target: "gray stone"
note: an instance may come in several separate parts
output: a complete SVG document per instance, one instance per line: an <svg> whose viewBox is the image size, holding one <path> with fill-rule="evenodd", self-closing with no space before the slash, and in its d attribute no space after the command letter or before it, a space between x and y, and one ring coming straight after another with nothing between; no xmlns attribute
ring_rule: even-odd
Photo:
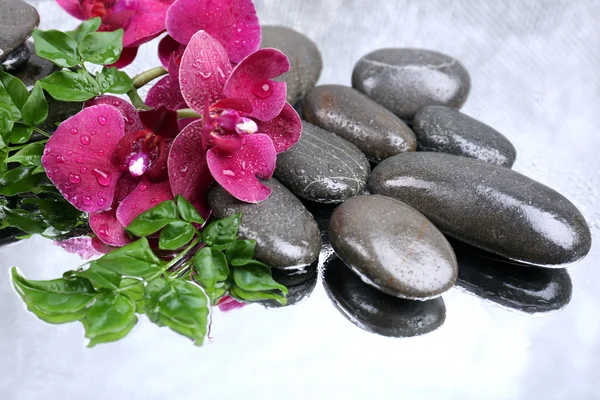
<svg viewBox="0 0 600 400"><path fill-rule="evenodd" d="M366 331L389 337L412 337L426 334L435 330L443 325L446 315L446 309L442 297L424 301L415 301L398 298L384 294L361 281L359 277L348 269L340 259L336 258L326 265L323 282L326 291L335 306L347 319L360 328Z"/></svg>
<svg viewBox="0 0 600 400"><path fill-rule="evenodd" d="M507 138L497 131L485 124L452 108L440 106L428 106L418 112L413 122L413 129L417 136L420 148L425 151L431 151L448 153L481 160L494 164L511 168L516 158L516 150Z"/></svg>
<svg viewBox="0 0 600 400"><path fill-rule="evenodd" d="M353 87L367 95L385 107L404 120L411 120L421 108L431 105L441 105L459 109L465 102L470 90L470 76L462 64L452 57L438 52L422 49L400 48L390 48L377 50L362 57L356 65L353 72L352 81Z"/></svg>
<svg viewBox="0 0 600 400"><path fill-rule="evenodd" d="M0 61L4 60L10 53L24 43L34 29L39 23L39 15L36 9L32 6L21 0L0 0Z"/></svg>
<svg viewBox="0 0 600 400"><path fill-rule="evenodd" d="M321 74L323 63L321 54L316 44L309 38L303 34L287 27L279 26L263 26L261 48L275 48L280 50L289 57L291 67L289 71L277 80L287 82L287 101L293 105L297 102L302 99L308 90L315 86Z"/></svg>
<svg viewBox="0 0 600 400"><path fill-rule="evenodd" d="M302 136L297 144L289 150L278 155L275 177L297 195L306 199L323 203L340 203L351 197L362 193L365 188L370 168L367 158L358 148L351 143L332 133L305 122L303 126Z"/></svg>
<svg viewBox="0 0 600 400"><path fill-rule="evenodd" d="M271 196L266 200L257 204L244 203L234 198L221 187L216 186L209 191L208 198L209 205L217 218L224 218L242 211L242 217L239 234L242 239L253 239L257 241L256 252L256 258L274 268L287 269L296 269L310 265L318 259L321 246L320 234L317 224L312 216L295 196L275 179L263 182L273 190Z"/></svg>
<svg viewBox="0 0 600 400"><path fill-rule="evenodd" d="M28 87L28 91L32 89L36 82L49 75L62 69L49 61L41 58L35 54L34 44L28 41L26 44L29 48L31 55L26 65L19 71L13 74L18 78Z"/></svg>
<svg viewBox="0 0 600 400"><path fill-rule="evenodd" d="M512 170L477 160L442 153L426 152L416 152L393 157L382 162L372 173L369 182L370 192L395 198L413 206L424 214L446 234L479 248L510 259L531 264L552 266L576 262L581 259L590 251L591 235L589 227L579 210L563 196L550 188Z"/></svg>
<svg viewBox="0 0 600 400"><path fill-rule="evenodd" d="M363 281L390 295L403 298L421 300L435 298L452 287L457 279L458 270L454 253L446 238L427 218L413 208L395 199L377 195L354 197L337 208L331 217L329 228L329 238L332 246L339 258L363 279Z"/></svg>
<svg viewBox="0 0 600 400"><path fill-rule="evenodd" d="M30 49L27 43L23 43L12 52L4 59L0 65L0 68L6 72L13 73L24 68L31 55Z"/></svg>
<svg viewBox="0 0 600 400"><path fill-rule="evenodd" d="M370 161L377 162L394 155L416 150L416 137L410 128L401 120L392 113L365 95L350 87L339 85L325 85L314 88L308 92L303 102L304 117L308 121L324 129L337 134L355 145L368 157Z"/></svg>
<svg viewBox="0 0 600 400"><path fill-rule="evenodd" d="M308 267L298 270L286 270L272 269L272 275L274 280L288 288L287 303L284 307L278 302L272 299L259 301L260 304L267 308L279 308L292 306L301 302L310 296L314 290L318 281L317 261Z"/></svg>

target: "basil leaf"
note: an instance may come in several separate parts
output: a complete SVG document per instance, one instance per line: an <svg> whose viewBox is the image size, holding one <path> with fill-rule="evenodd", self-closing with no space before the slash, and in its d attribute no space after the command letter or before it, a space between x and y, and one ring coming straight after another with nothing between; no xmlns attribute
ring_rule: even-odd
<svg viewBox="0 0 600 400"><path fill-rule="evenodd" d="M202 240L209 246L216 246L221 249L228 247L229 244L236 241L241 217L242 213L237 213L225 219L215 221L205 228L202 234Z"/></svg>
<svg viewBox="0 0 600 400"><path fill-rule="evenodd" d="M28 145L13 155L6 159L6 163L17 163L25 165L34 165L36 166L41 165L41 159L45 147L45 143L36 142Z"/></svg>
<svg viewBox="0 0 600 400"><path fill-rule="evenodd" d="M8 156L9 150L8 152L8 148L2 148L0 145L0 176L1 176L7 171L7 167L6 160ZM0 208L2 205L2 198L0 198Z"/></svg>
<svg viewBox="0 0 600 400"><path fill-rule="evenodd" d="M98 295L95 303L89 308L85 317L82 322L86 331L86 337L90 339L88 347L92 347L98 344L116 341L126 336L136 324L138 319L135 313L135 306L132 300L125 295L107 292Z"/></svg>
<svg viewBox="0 0 600 400"><path fill-rule="evenodd" d="M155 207L139 215L127 228L128 231L134 235L140 237L145 237L153 234L157 232L173 221L177 220L177 207L174 201L169 200L161 203Z"/></svg>
<svg viewBox="0 0 600 400"><path fill-rule="evenodd" d="M31 93L22 108L22 120L32 126L37 126L43 123L47 119L48 115L49 107L43 91L41 82L37 81Z"/></svg>
<svg viewBox="0 0 600 400"><path fill-rule="evenodd" d="M272 292L261 292L247 291L242 289L237 286L233 285L230 289L230 295L240 301L245 302L256 302L264 300L274 300L278 302L283 306L287 305L287 301L286 297L280 295Z"/></svg>
<svg viewBox="0 0 600 400"><path fill-rule="evenodd" d="M238 240L231 245L227 250L227 259L231 265L236 266L240 266L245 265L253 261L254 256L255 252L256 242L255 240Z"/></svg>
<svg viewBox="0 0 600 400"><path fill-rule="evenodd" d="M22 165L7 172L0 177L0 195L11 196L21 193L28 192L35 187L42 176L41 174L33 175L33 170L37 167L30 165Z"/></svg>
<svg viewBox="0 0 600 400"><path fill-rule="evenodd" d="M223 294L221 290L216 290L223 287L218 284L225 281L226 281L229 275L229 269L225 255L219 250L208 247L204 247L197 252L194 257L194 267L197 273L194 277L194 281L202 286L214 302L216 295Z"/></svg>
<svg viewBox="0 0 600 400"><path fill-rule="evenodd" d="M4 218L8 226L15 227L28 234L41 234L47 229L47 225L40 214L20 209L14 209L4 208Z"/></svg>
<svg viewBox="0 0 600 400"><path fill-rule="evenodd" d="M15 125L12 130L10 138L10 142L14 144L22 144L27 143L30 139L33 132L33 128L31 126Z"/></svg>
<svg viewBox="0 0 600 400"><path fill-rule="evenodd" d="M83 22L73 31L67 32L76 42L80 42L84 37L90 33L95 32L98 30L101 24L101 17L97 17L93 18L87 20Z"/></svg>
<svg viewBox="0 0 600 400"><path fill-rule="evenodd" d="M145 289L145 311L151 321L160 326L166 326L178 333L194 340L196 345L202 345L208 329L210 311L207 297L201 288L189 281L176 280L168 281L159 279L152 281Z"/></svg>
<svg viewBox="0 0 600 400"><path fill-rule="evenodd" d="M12 268L11 272L13 284L15 289L28 307L28 309L41 319L50 323L61 323L70 322L81 319L86 313L86 306L92 302L97 294L90 282L85 279L80 278L76 278L72 280L60 279L45 281L31 281L26 279L18 272L16 268Z"/></svg>
<svg viewBox="0 0 600 400"><path fill-rule="evenodd" d="M191 223L195 223L202 224L205 222L203 218L194 206L182 196L176 196L177 207L179 212L180 217L184 220Z"/></svg>
<svg viewBox="0 0 600 400"><path fill-rule="evenodd" d="M83 60L95 64L106 65L115 63L120 57L123 47L123 29L119 29L111 32L95 32L87 34L80 42L78 46L78 51Z"/></svg>
<svg viewBox="0 0 600 400"><path fill-rule="evenodd" d="M64 71L58 71L46 77L41 80L42 86L53 98L60 101L73 102L79 102L88 100L96 96L100 93L100 89L95 79L88 73L80 69L78 72Z"/></svg>
<svg viewBox="0 0 600 400"><path fill-rule="evenodd" d="M29 198L22 201L21 204L33 204L37 205L45 222L57 230L63 232L69 232L74 229L85 214L79 211L61 196L51 196L53 197L41 198Z"/></svg>
<svg viewBox="0 0 600 400"><path fill-rule="evenodd" d="M55 30L43 31L35 29L32 34L35 44L35 50L37 55L42 58L46 59L63 68L70 68L79 65L80 61L77 51L77 42L70 36L63 32Z"/></svg>
<svg viewBox="0 0 600 400"><path fill-rule="evenodd" d="M27 88L23 82L17 78L5 72L0 68L0 81L14 104L19 110L22 109L28 98L29 94Z"/></svg>
<svg viewBox="0 0 600 400"><path fill-rule="evenodd" d="M75 275L79 277L88 279L96 289L115 289L119 288L121 281L121 276L113 271L95 262L91 262L90 266L87 270L75 272Z"/></svg>
<svg viewBox="0 0 600 400"><path fill-rule="evenodd" d="M121 280L120 287L121 293L129 297L133 301L136 306L136 313L144 314L144 295L145 287L142 281L132 278L125 278ZM127 288L124 291L123 288Z"/></svg>
<svg viewBox="0 0 600 400"><path fill-rule="evenodd" d="M103 93L124 94L133 88L133 80L124 72L120 71L114 67L109 68L105 67L103 69L96 77L97 82L100 88Z"/></svg>
<svg viewBox="0 0 600 400"><path fill-rule="evenodd" d="M10 94L1 81L0 82L0 109L7 111L9 115L8 120L15 121L21 118L21 114L20 110L14 102ZM7 129L8 123L3 123L5 124L0 123L0 131L4 131L12 129L12 124Z"/></svg>
<svg viewBox="0 0 600 400"><path fill-rule="evenodd" d="M236 285L244 291L258 292L259 291L268 291L278 289L286 296L289 290L284 286L273 280L270 268L266 265L258 261L253 261L241 266L235 267L233 270L233 278Z"/></svg>
<svg viewBox="0 0 600 400"><path fill-rule="evenodd" d="M147 239L143 238L135 242L124 247L117 249L95 261L99 265L115 272L121 275L133 277L148 277L160 271L161 262L151 249Z"/></svg>
<svg viewBox="0 0 600 400"><path fill-rule="evenodd" d="M161 231L159 239L159 248L162 250L176 250L181 248L190 242L193 238L195 234L195 229L190 223L182 221L174 221L170 223Z"/></svg>

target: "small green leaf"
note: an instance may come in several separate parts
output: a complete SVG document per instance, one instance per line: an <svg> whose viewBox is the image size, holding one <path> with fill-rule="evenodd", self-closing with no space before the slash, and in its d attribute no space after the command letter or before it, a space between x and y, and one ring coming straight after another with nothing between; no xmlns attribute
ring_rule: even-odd
<svg viewBox="0 0 600 400"><path fill-rule="evenodd" d="M128 231L134 235L140 237L145 237L156 233L170 223L178 219L177 212L177 207L174 201L169 200L161 203L155 207L139 215L127 228Z"/></svg>
<svg viewBox="0 0 600 400"><path fill-rule="evenodd" d="M38 56L48 60L61 67L66 68L76 67L80 62L77 50L77 42L70 36L66 33L55 30L43 31L35 29L32 34L35 42L35 49Z"/></svg>
<svg viewBox="0 0 600 400"><path fill-rule="evenodd" d="M111 32L95 32L87 34L80 42L78 46L79 55L86 61L95 64L106 65L115 63L120 57L123 47L123 29L119 29Z"/></svg>
<svg viewBox="0 0 600 400"><path fill-rule="evenodd" d="M42 79L42 86L55 100L70 102L79 102L88 100L100 94L100 89L95 79L88 73L80 69L78 72L64 71L58 71Z"/></svg>
<svg viewBox="0 0 600 400"><path fill-rule="evenodd" d="M13 102L20 111L23 107L26 102L29 95L27 88L23 82L14 76L7 73L0 69L0 81Z"/></svg>
<svg viewBox="0 0 600 400"><path fill-rule="evenodd" d="M193 238L195 234L195 229L190 223L183 221L174 221L170 223L161 231L159 239L159 248L162 250L176 250L181 248L190 242Z"/></svg>
<svg viewBox="0 0 600 400"><path fill-rule="evenodd" d="M227 258L230 264L234 266L240 266L245 265L253 261L255 250L256 244L256 240L238 240L231 245L227 250Z"/></svg>
<svg viewBox="0 0 600 400"><path fill-rule="evenodd" d="M160 271L161 262L151 249L147 239L143 238L135 242L126 246L113 251L107 254L94 262L123 276L136 277L148 277Z"/></svg>
<svg viewBox="0 0 600 400"><path fill-rule="evenodd" d="M242 266L234 267L233 274L233 278L236 285L243 290L253 292L264 291L279 290L286 296L289 290L284 286L273 280L270 268L266 265L258 261L253 261Z"/></svg>
<svg viewBox="0 0 600 400"><path fill-rule="evenodd" d="M20 209L11 209L5 208L3 212L5 221L10 226L18 229L29 234L41 234L47 229L47 225L40 214Z"/></svg>
<svg viewBox="0 0 600 400"><path fill-rule="evenodd" d="M237 286L233 285L230 289L230 294L238 300L245 302L256 302L264 300L274 300L278 302L283 306L287 305L287 301L286 297L280 295L272 292L262 292L246 291L242 289Z"/></svg>
<svg viewBox="0 0 600 400"><path fill-rule="evenodd" d="M105 67L96 77L96 79L100 88L103 93L124 94L133 88L133 80L125 72L121 71L114 67L109 68Z"/></svg>
<svg viewBox="0 0 600 400"><path fill-rule="evenodd" d="M226 281L229 275L229 269L225 255L220 251L216 249L208 247L204 247L197 252L194 257L194 266L197 273L194 277L194 281L202 286L213 300L221 292L216 290L221 282Z"/></svg>
<svg viewBox="0 0 600 400"><path fill-rule="evenodd" d="M95 303L89 308L85 317L82 321L86 331L86 337L90 339L88 347L92 347L98 344L116 341L126 336L136 324L138 320L135 314L135 306L132 300L125 295L107 292L98 295Z"/></svg>
<svg viewBox="0 0 600 400"><path fill-rule="evenodd" d="M33 175L32 172L36 167L32 165L22 165L5 173L0 178L0 195L11 196L21 193L27 192L33 189L41 178L42 174Z"/></svg>
<svg viewBox="0 0 600 400"><path fill-rule="evenodd" d="M136 312L142 314L145 312L144 307L144 295L145 287L142 281L140 281L134 278L126 278L121 280L120 287L122 294L127 296L133 301L136 306Z"/></svg>
<svg viewBox="0 0 600 400"><path fill-rule="evenodd" d="M0 110L8 111L8 116L6 121L12 121L12 123L17 120L21 118L21 114L20 110L14 102L11 96L7 90L2 82L0 82ZM0 123L0 132L4 132L4 131L12 129L12 124L8 126L8 122Z"/></svg>
<svg viewBox="0 0 600 400"><path fill-rule="evenodd" d="M96 289L115 289L119 288L121 281L121 276L113 271L95 262L91 262L89 268L83 271L78 271L74 274L79 277L88 279L92 283Z"/></svg>
<svg viewBox="0 0 600 400"><path fill-rule="evenodd" d="M195 223L202 224L205 222L203 218L194 206L182 196L177 196L176 199L177 205L179 212L180 217L184 220L191 223Z"/></svg>
<svg viewBox="0 0 600 400"><path fill-rule="evenodd" d="M37 81L32 91L22 109L22 120L32 126L37 126L43 123L47 119L48 115L49 107L43 91L41 82Z"/></svg>
<svg viewBox="0 0 600 400"><path fill-rule="evenodd" d="M21 204L33 204L37 205L45 222L60 232L69 232L74 229L85 214L78 210L62 197L63 196L44 196L44 198L29 198L22 201Z"/></svg>
<svg viewBox="0 0 600 400"><path fill-rule="evenodd" d="M74 31L67 32L75 41L79 43L84 37L90 33L95 32L98 30L101 24L101 20L100 16L95 18L92 18L82 22Z"/></svg>
<svg viewBox="0 0 600 400"><path fill-rule="evenodd" d="M25 165L34 165L36 166L41 165L41 159L45 147L44 143L36 142L28 145L13 155L6 159L6 163L17 163Z"/></svg>
<svg viewBox="0 0 600 400"><path fill-rule="evenodd" d="M194 340L196 345L202 345L207 333L210 313L208 298L201 288L189 281L175 280L167 281L158 278L147 285L145 292L145 307L146 313L151 321L160 326L166 326L178 333Z"/></svg>
<svg viewBox="0 0 600 400"><path fill-rule="evenodd" d="M21 125L15 125L12 130L10 138L10 142L14 144L22 144L27 143L30 139L33 132L33 128L29 126Z"/></svg>
<svg viewBox="0 0 600 400"><path fill-rule="evenodd" d="M2 148L0 145L0 176L1 176L7 171L7 167L6 160L8 156L9 150L8 152L8 148ZM0 197L0 208L2 205L2 200Z"/></svg>
<svg viewBox="0 0 600 400"><path fill-rule="evenodd" d="M215 221L207 226L203 231L202 238L203 242L210 246L215 246L221 249L226 247L237 239L237 234L242 214L238 213L231 216L225 219Z"/></svg>

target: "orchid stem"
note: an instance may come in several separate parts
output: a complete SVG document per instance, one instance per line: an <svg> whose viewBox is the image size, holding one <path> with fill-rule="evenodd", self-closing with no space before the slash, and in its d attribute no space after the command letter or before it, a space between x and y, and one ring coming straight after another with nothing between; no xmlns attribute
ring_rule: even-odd
<svg viewBox="0 0 600 400"><path fill-rule="evenodd" d="M137 75L133 78L134 86L137 90L138 89L144 86L155 79L161 76L168 74L168 71L161 66L160 67L156 67L141 73Z"/></svg>
<svg viewBox="0 0 600 400"><path fill-rule="evenodd" d="M200 114L195 111L191 109L182 109L177 111L179 120L180 119L191 118L203 118Z"/></svg>
<svg viewBox="0 0 600 400"><path fill-rule="evenodd" d="M36 127L33 127L33 130L38 133L48 138L52 137L51 136L51 135L44 131Z"/></svg>

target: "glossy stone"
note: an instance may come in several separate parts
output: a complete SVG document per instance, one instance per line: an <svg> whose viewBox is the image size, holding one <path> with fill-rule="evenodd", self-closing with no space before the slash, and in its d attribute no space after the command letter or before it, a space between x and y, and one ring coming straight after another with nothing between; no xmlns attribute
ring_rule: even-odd
<svg viewBox="0 0 600 400"><path fill-rule="evenodd" d="M489 126L471 117L451 108L440 106L430 106L422 109L417 113L413 122L413 129L417 136L420 148L425 151L443 152L481 160L494 164L510 168L514 164L516 157L516 150L507 138Z"/></svg>
<svg viewBox="0 0 600 400"><path fill-rule="evenodd" d="M287 27L281 26L263 26L261 48L275 48L280 50L289 57L291 66L290 71L285 74L276 80L287 82L287 100L289 104L294 104L303 98L307 91L314 87L320 77L323 65L322 56L316 44L309 38L303 34Z"/></svg>
<svg viewBox="0 0 600 400"><path fill-rule="evenodd" d="M447 55L430 50L407 48L388 48L374 51L362 57L355 66L352 78L352 84L354 88L364 93L386 108L404 120L412 120L415 115L421 108L431 105L441 105L459 109L465 102L470 90L470 77L464 66L457 60Z"/></svg>
<svg viewBox="0 0 600 400"><path fill-rule="evenodd" d="M39 15L36 9L24 1L18 0L0 0L0 62L9 56L10 53L24 43L26 39L30 36L32 31L39 23Z"/></svg>
<svg viewBox="0 0 600 400"><path fill-rule="evenodd" d="M307 209L314 217L318 225L321 234L322 246L318 264L323 265L332 259L335 255L330 243L328 231L329 227L329 223L331 216L338 205L336 204L326 204L313 202L303 199L301 200Z"/></svg>
<svg viewBox="0 0 600 400"><path fill-rule="evenodd" d="M288 288L287 303L284 307L278 302L274 300L266 300L258 302L267 308L278 308L287 307L298 304L310 296L314 290L318 280L317 263L312 263L314 264L304 269L296 270L283 270L273 269L272 273L274 280Z"/></svg>
<svg viewBox="0 0 600 400"><path fill-rule="evenodd" d="M457 267L455 255L450 245L442 233L420 213L413 208L392 198L375 195L354 197L336 209L331 217L329 228L329 238L332 246L338 256L367 283L388 294L401 298L422 300L437 297L452 287L457 279Z"/></svg>
<svg viewBox="0 0 600 400"><path fill-rule="evenodd" d="M457 242L451 242L457 257L459 268L459 274L457 285L481 298L495 303L507 308L530 314L546 314L555 312L564 308L570 302L572 294L572 281L566 269L552 269L519 265L461 243Z"/></svg>
<svg viewBox="0 0 600 400"><path fill-rule="evenodd" d="M12 73L21 69L24 68L31 55L30 49L26 42L18 47L5 58L0 65L1 69L7 72Z"/></svg>
<svg viewBox="0 0 600 400"><path fill-rule="evenodd" d="M366 181L370 172L370 166L366 157L358 148L351 143L332 133L305 122L303 126L302 136L297 144L289 150L278 155L275 177L297 195L309 200L325 203L340 203L351 197L362 193L366 186Z"/></svg>
<svg viewBox="0 0 600 400"><path fill-rule="evenodd" d="M318 226L312 216L295 196L281 184L275 180L263 182L273 190L271 196L266 200L257 204L244 203L234 198L222 188L218 186L213 187L208 194L209 205L217 218L224 218L239 212L243 213L239 234L242 239L253 239L257 241L256 258L274 268L295 269L310 265L318 259L321 243Z"/></svg>
<svg viewBox="0 0 600 400"><path fill-rule="evenodd" d="M337 134L355 145L372 161L377 162L394 155L416 150L416 140L415 135L407 125L392 113L365 95L350 87L339 85L325 85L314 88L308 92L303 102L304 117L308 121L324 129Z"/></svg>
<svg viewBox="0 0 600 400"><path fill-rule="evenodd" d="M444 233L474 246L504 257L531 264L553 266L576 262L589 252L591 244L591 233L585 219L576 207L564 197L552 189L512 170L477 160L447 154L430 152L406 153L387 159L378 166L371 175L368 188L371 192L395 198L413 206L424 214Z"/></svg>
<svg viewBox="0 0 600 400"><path fill-rule="evenodd" d="M412 337L427 334L442 326L445 320L446 314L445 304L441 297L425 301L406 300L384 294L366 284L346 267L340 259L336 258L326 266L323 283L327 293L336 308L353 324L366 331L389 337Z"/></svg>
<svg viewBox="0 0 600 400"><path fill-rule="evenodd" d="M31 55L24 68L13 74L23 82L28 87L28 91L32 89L36 82L49 75L62 69L49 61L41 58L35 53L34 45L29 41L25 43L28 47Z"/></svg>

